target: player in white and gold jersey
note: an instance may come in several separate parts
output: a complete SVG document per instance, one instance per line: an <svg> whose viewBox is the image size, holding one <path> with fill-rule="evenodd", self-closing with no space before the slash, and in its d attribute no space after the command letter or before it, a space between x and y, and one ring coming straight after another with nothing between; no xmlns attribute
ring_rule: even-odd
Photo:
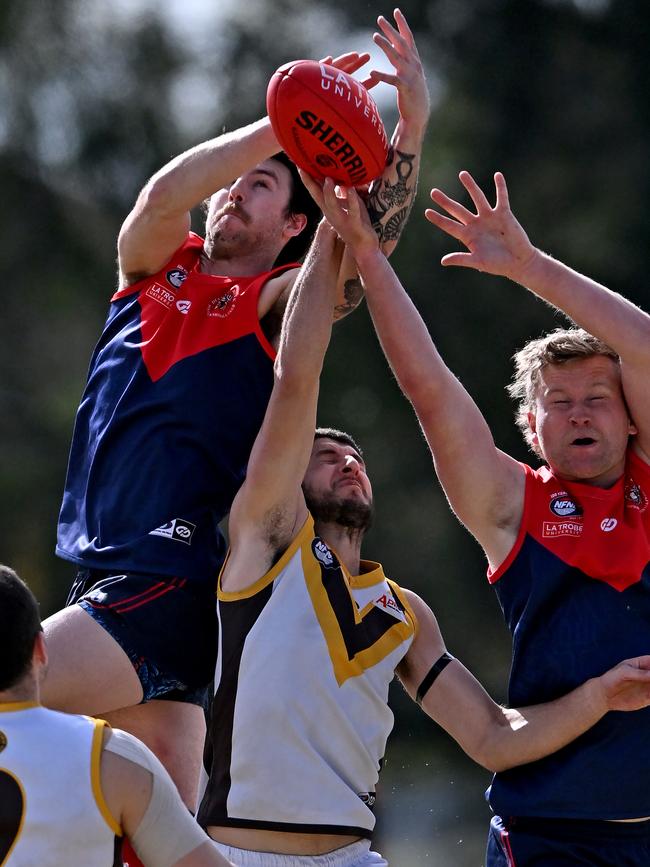
<svg viewBox="0 0 650 867"><path fill-rule="evenodd" d="M146 867L225 867L229 864L212 846L185 808L169 776L151 752L130 734L109 728L105 722L84 716L64 714L46 709L39 702L39 687L47 665L47 653L39 617L38 606L30 590L11 569L0 565L0 865L12 867L108 867L121 864L121 840L127 834Z"/></svg>
<svg viewBox="0 0 650 867"><path fill-rule="evenodd" d="M319 428L314 439L319 377L330 336L336 271L343 247L336 231L324 220L292 292L283 325L272 395L249 462L247 477L234 502L229 523L231 548L218 582L220 634L216 688L205 759L209 778L198 816L221 852L241 867L366 867L387 863L370 849L376 781L393 719L387 703L389 684L396 671L408 691L474 758L492 768L504 768L538 758L565 745L611 709L630 710L650 703L650 657L626 662L554 702L517 711L497 706L462 664L448 654L433 613L419 597L387 579L380 564L361 559L361 544L372 515L372 491L361 451L349 434ZM358 231L360 201L354 193L339 198L330 181L322 190L303 178L356 257L364 255L367 234Z"/></svg>

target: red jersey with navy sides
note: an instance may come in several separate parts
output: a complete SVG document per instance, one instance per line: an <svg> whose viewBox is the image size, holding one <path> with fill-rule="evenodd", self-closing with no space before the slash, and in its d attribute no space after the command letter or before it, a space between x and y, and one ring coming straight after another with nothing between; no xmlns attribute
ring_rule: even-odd
<svg viewBox="0 0 650 867"><path fill-rule="evenodd" d="M249 455L272 389L274 351L260 327L257 310L259 292L268 279L294 265L252 276L224 277L202 274L198 269L203 240L192 232L167 265L157 273L119 291L113 295L106 325L92 357L88 380L77 415L58 530L57 554L85 567L173 575L214 583L225 549L218 527L244 478Z"/></svg>
<svg viewBox="0 0 650 867"><path fill-rule="evenodd" d="M629 449L623 477L609 490L559 479L546 467L536 471L526 466L526 488L524 512L519 536L509 557L488 579L493 583L513 637L513 657L509 689L509 704L519 706L552 700L627 658L650 653L650 467ZM595 819L637 818L650 816L650 707L636 712L610 712L585 734L550 757L496 775L488 795L492 808L501 816L538 816Z"/></svg>

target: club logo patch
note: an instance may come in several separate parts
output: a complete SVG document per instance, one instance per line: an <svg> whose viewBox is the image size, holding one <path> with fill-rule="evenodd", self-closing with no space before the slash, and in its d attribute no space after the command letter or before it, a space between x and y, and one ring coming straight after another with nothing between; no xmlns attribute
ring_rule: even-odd
<svg viewBox="0 0 650 867"><path fill-rule="evenodd" d="M332 552L326 544L318 537L312 541L312 551L317 560L326 568L330 569L337 568L338 564Z"/></svg>
<svg viewBox="0 0 650 867"><path fill-rule="evenodd" d="M151 531L149 535L159 536L182 542L191 546L192 537L196 529L196 525L184 519L172 519L172 520Z"/></svg>
<svg viewBox="0 0 650 867"><path fill-rule="evenodd" d="M174 294L159 284L155 283L147 289L145 293L146 296L151 298L159 303L168 309L172 307L174 302Z"/></svg>
<svg viewBox="0 0 650 867"><path fill-rule="evenodd" d="M189 312L192 302L186 299L181 299L176 302L176 306L179 311L180 312L185 315Z"/></svg>
<svg viewBox="0 0 650 867"><path fill-rule="evenodd" d="M617 518L606 518L601 521L600 527L603 532L609 532L613 531L616 527L618 523Z"/></svg>
<svg viewBox="0 0 650 867"><path fill-rule="evenodd" d="M581 506L577 503L565 493L561 493L553 496L549 504L550 511L558 517L564 518L571 517L576 518L582 516L583 512Z"/></svg>
<svg viewBox="0 0 650 867"><path fill-rule="evenodd" d="M232 313L235 307L235 303L239 290L239 286L233 286L226 292L220 296L214 298L208 303L207 314L210 317L226 318Z"/></svg>
<svg viewBox="0 0 650 867"><path fill-rule="evenodd" d="M181 266L177 266L166 273L166 278L170 285L177 289L181 287L181 286L188 276L187 270Z"/></svg>
<svg viewBox="0 0 650 867"><path fill-rule="evenodd" d="M545 521L543 524L542 535L546 538L556 538L564 536L570 536L575 537L581 535L584 528L582 523L571 521L555 522Z"/></svg>
<svg viewBox="0 0 650 867"><path fill-rule="evenodd" d="M638 484L629 478L626 484L624 493L626 506L643 512L647 507L648 499L645 493Z"/></svg>

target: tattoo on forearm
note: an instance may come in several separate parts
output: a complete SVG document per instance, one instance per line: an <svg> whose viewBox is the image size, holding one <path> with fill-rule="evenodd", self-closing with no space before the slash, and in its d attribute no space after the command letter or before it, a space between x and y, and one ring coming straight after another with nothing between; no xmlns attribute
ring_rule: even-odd
<svg viewBox="0 0 650 867"><path fill-rule="evenodd" d="M410 204L408 207L404 207L399 211L391 215L391 217L387 220L383 226L383 234L382 239L386 241L398 240L401 234L405 222L410 211Z"/></svg>
<svg viewBox="0 0 650 867"><path fill-rule="evenodd" d="M415 197L416 182L409 187L408 182L414 171L416 155L404 153L391 148L387 165L392 166L394 162L397 179L395 183L380 178L371 186L368 199L367 206L372 225L379 237L380 242L398 239L411 208ZM401 208L397 213L388 213L396 208Z"/></svg>
<svg viewBox="0 0 650 867"><path fill-rule="evenodd" d="M363 287L360 279L357 277L345 281L343 289L345 300L335 306L335 319L339 319L346 315L358 306L363 296Z"/></svg>

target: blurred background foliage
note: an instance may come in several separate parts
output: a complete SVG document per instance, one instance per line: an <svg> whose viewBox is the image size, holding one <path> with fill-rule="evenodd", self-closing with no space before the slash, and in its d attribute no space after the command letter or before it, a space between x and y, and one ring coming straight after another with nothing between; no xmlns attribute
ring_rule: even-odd
<svg viewBox="0 0 650 867"><path fill-rule="evenodd" d="M272 70L287 60L370 48L376 14L392 12L372 2L257 0L203 4L195 0L115 0L5 0L0 7L0 215L2 291L0 357L0 559L14 566L35 587L45 616L63 605L73 569L53 556L56 522L72 425L93 345L100 331L115 281L115 241L119 227L146 178L170 157L198 141L255 119L264 112L265 87ZM403 4L428 72L434 106L424 151L419 198L393 263L426 319L440 351L486 415L499 446L525 461L529 458L512 422L512 409L505 394L512 352L530 337L565 321L518 287L493 277L439 267L440 257L454 246L421 216L432 184L460 196L458 169L467 168L487 186L497 168L507 175L513 208L537 245L647 307L650 104L650 3L639 0L408 0ZM323 381L320 422L348 428L364 445L376 494L377 516L365 553L384 562L389 574L420 592L436 610L450 650L468 664L498 700L505 700L510 641L484 574L486 565L476 544L450 513L410 407L398 391L377 344L365 308L336 327ZM393 700L398 722L382 779L377 845L400 867L424 864L481 865L489 811L482 798L490 774L476 767L395 688ZM383 85L375 92L388 127L395 121L393 94Z"/></svg>

